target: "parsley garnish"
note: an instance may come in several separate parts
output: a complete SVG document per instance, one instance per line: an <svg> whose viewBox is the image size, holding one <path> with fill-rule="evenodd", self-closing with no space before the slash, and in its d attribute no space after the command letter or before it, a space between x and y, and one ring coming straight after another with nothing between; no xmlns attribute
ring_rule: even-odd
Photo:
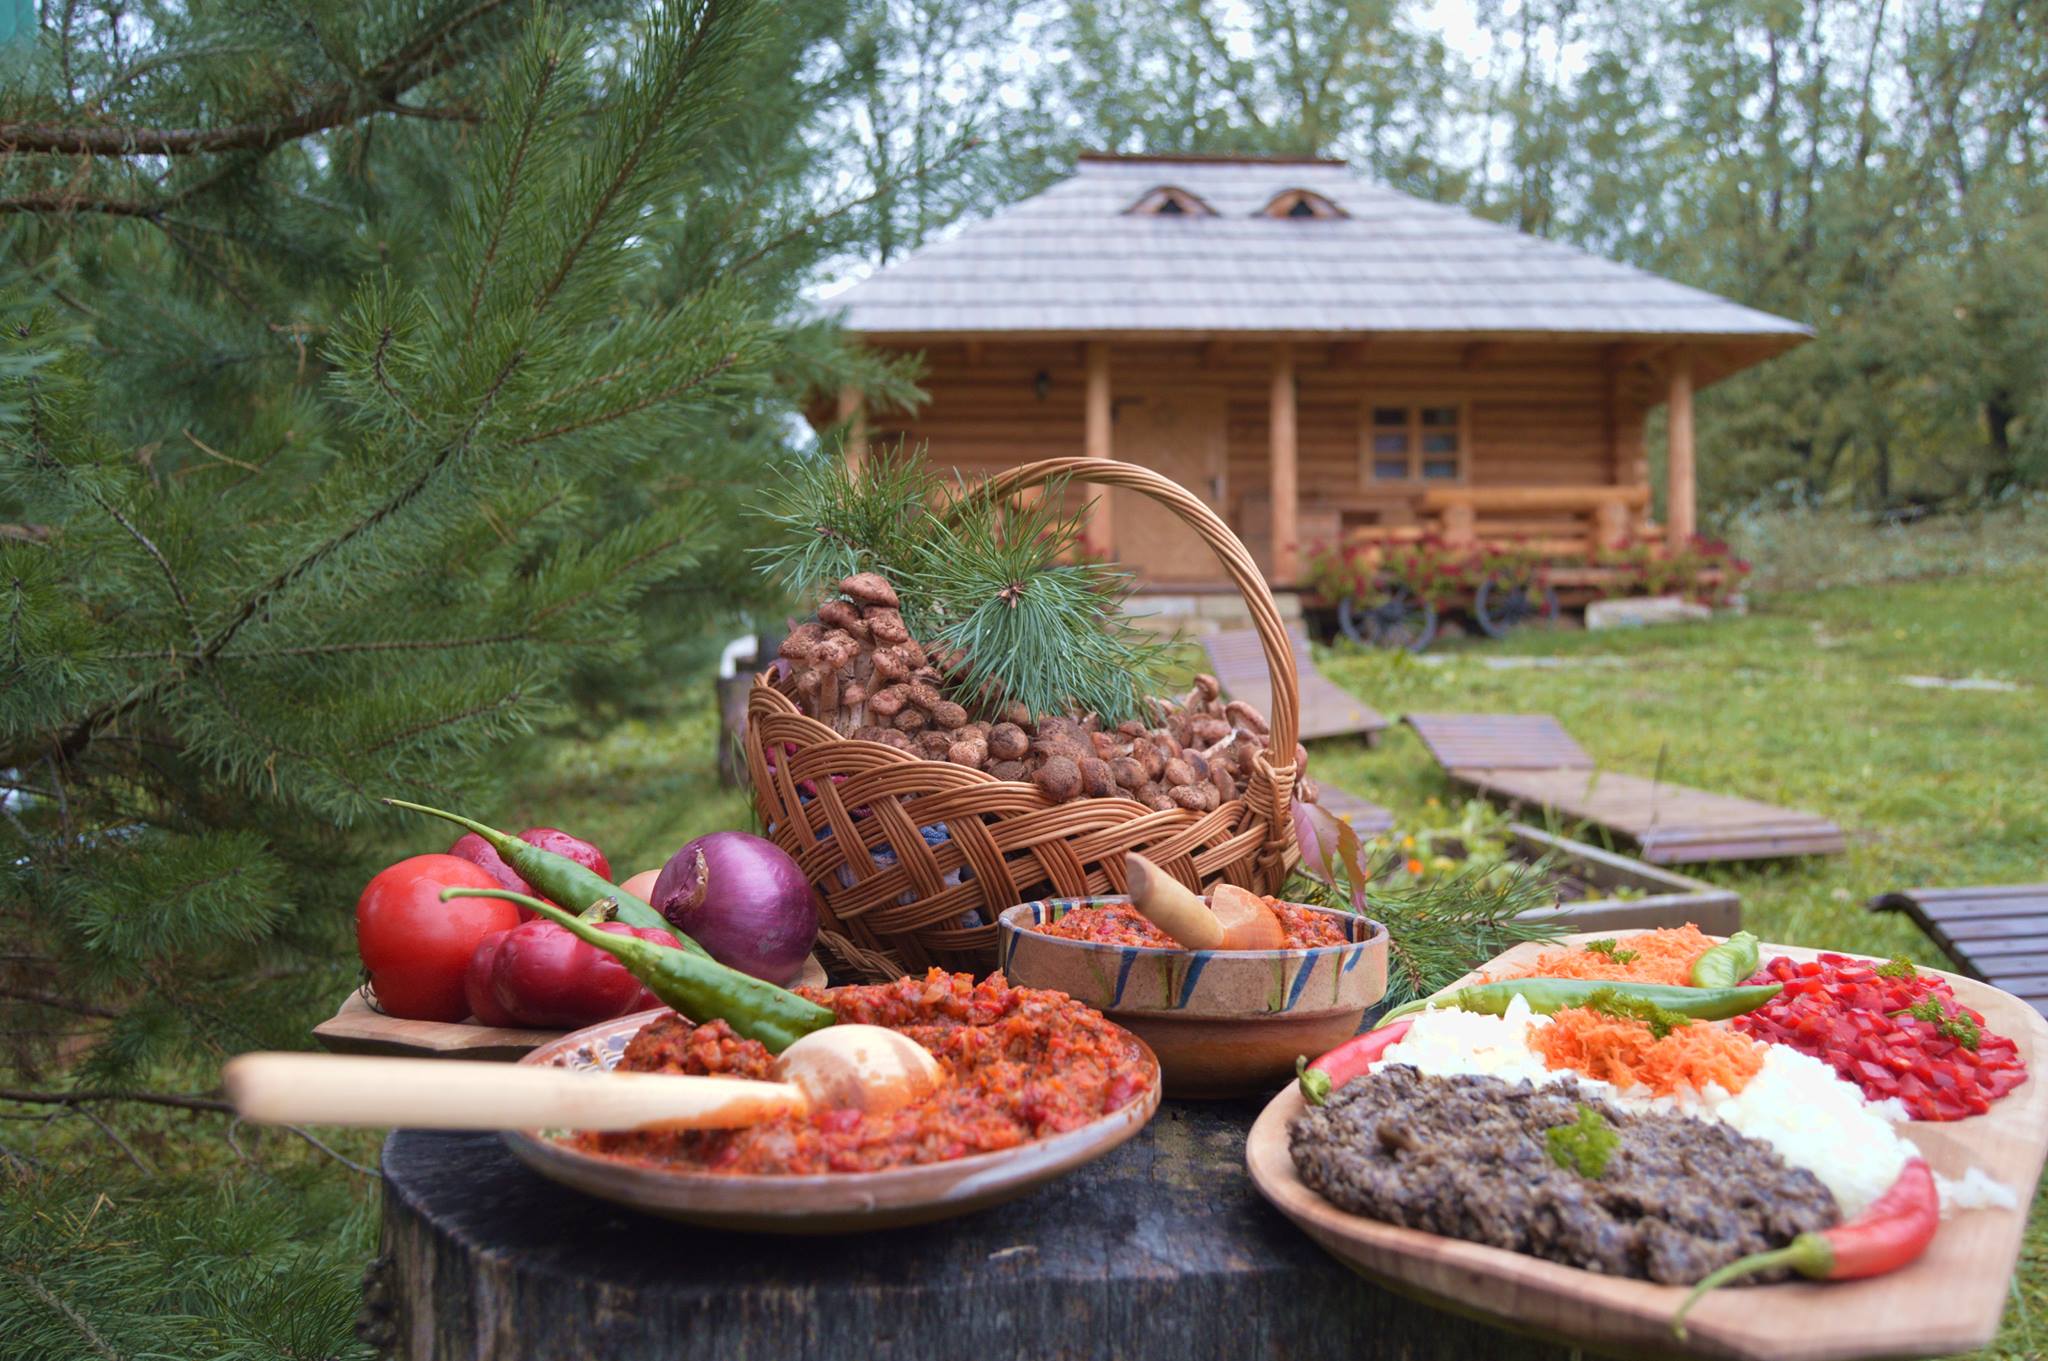
<svg viewBox="0 0 2048 1361"><path fill-rule="evenodd" d="M1644 998L1627 996L1612 988L1600 988L1590 994L1582 1005L1589 1009L1614 1017L1641 1021L1648 1025L1655 1039L1663 1039L1674 1029L1691 1024L1693 1019Z"/></svg>
<svg viewBox="0 0 2048 1361"><path fill-rule="evenodd" d="M1892 957L1887 963L1875 967L1875 973L1880 976L1899 978L1916 978L1918 971L1916 964L1907 956L1900 954Z"/></svg>
<svg viewBox="0 0 2048 1361"><path fill-rule="evenodd" d="M1618 948L1618 940L1611 938L1587 942L1584 947L1587 952L1605 954L1617 964L1626 964L1633 961L1639 957L1639 952Z"/></svg>
<svg viewBox="0 0 2048 1361"><path fill-rule="evenodd" d="M1546 1130L1545 1139L1548 1155L1560 1167L1588 1178L1598 1178L1604 1171L1612 1154L1620 1141L1620 1136L1595 1109L1580 1103L1574 1124L1553 1127Z"/></svg>
<svg viewBox="0 0 2048 1361"><path fill-rule="evenodd" d="M1890 1014L1895 1016L1907 1015L1935 1026L1938 1034L1971 1051L1976 1051L1981 1043L1981 1031L1975 1020L1960 1008L1952 1015L1945 1012L1937 995L1929 994L1913 1005Z"/></svg>

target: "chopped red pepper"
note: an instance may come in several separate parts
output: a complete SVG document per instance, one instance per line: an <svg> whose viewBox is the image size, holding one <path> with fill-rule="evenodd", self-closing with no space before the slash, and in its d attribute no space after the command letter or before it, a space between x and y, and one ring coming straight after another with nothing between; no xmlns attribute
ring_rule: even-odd
<svg viewBox="0 0 2048 1361"><path fill-rule="evenodd" d="M1983 1015L1959 1003L1946 979L1916 972L1884 972L1865 961L1825 954L1817 960L1798 962L1782 957L1771 959L1755 981L1779 981L1785 986L1777 998L1731 1023L1756 1038L1786 1045L1823 1060L1874 1100L1898 1098L1914 1120L1957 1120L1988 1111L1990 1104L2028 1079L2014 1041L1985 1028Z"/></svg>

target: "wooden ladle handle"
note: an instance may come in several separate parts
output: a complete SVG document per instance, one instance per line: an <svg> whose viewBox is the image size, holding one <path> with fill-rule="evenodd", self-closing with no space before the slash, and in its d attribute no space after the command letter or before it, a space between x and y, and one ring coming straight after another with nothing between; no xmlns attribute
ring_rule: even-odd
<svg viewBox="0 0 2048 1361"><path fill-rule="evenodd" d="M624 1073L472 1061L412 1059L274 1052L245 1054L229 1061L222 1074L228 1097L243 1118L258 1123L485 1130L562 1129L601 1131L737 1128L809 1108L804 1092L792 1084L725 1077Z"/></svg>

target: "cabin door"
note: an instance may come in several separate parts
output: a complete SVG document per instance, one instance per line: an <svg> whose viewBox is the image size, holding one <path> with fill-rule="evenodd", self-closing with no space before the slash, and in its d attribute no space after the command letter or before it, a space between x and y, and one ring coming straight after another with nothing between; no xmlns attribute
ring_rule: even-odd
<svg viewBox="0 0 2048 1361"><path fill-rule="evenodd" d="M1180 484L1221 514L1225 496L1226 432L1225 405L1220 395L1161 394L1118 407L1112 447L1117 459L1145 466ZM1224 574L1213 552L1191 528L1163 506L1135 491L1117 490L1112 501L1116 556L1146 582L1218 581Z"/></svg>

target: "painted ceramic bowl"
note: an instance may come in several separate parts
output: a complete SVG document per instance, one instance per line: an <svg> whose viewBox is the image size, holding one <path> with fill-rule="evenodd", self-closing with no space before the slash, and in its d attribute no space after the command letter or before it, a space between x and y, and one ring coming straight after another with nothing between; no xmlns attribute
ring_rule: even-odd
<svg viewBox="0 0 2048 1361"><path fill-rule="evenodd" d="M1315 948L1260 951L1194 951L1138 947L1065 939L1031 930L1079 907L1125 903L1125 897L1033 901L1010 907L1000 917L1001 968L1012 985L1059 990L1102 1011L1148 1043L1159 1058L1167 1095L1202 1097L1269 1092L1293 1072L1296 1057L1319 1055L1355 1034L1367 1009L1386 992L1388 937L1381 924L1350 914L1310 908L1340 920L1349 938L1346 943Z"/></svg>

